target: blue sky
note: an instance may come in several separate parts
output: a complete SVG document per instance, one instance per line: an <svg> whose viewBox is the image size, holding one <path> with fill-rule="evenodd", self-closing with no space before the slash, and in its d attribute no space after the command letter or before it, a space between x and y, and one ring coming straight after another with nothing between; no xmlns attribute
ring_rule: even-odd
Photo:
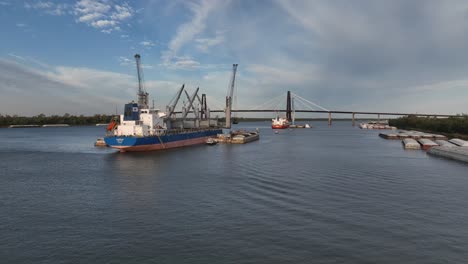
<svg viewBox="0 0 468 264"><path fill-rule="evenodd" d="M142 56L146 88L159 107L164 107L184 82L190 91L199 86L202 92L207 93L213 108L219 108L227 91L232 63L238 63L237 107L252 108L290 90L328 109L338 110L443 113L468 113L468 1L370 1L309 1L305 0L233 1L168 1L70 0L66 1L0 0L0 28L2 35L0 43L0 114L34 115L39 113L52 114L80 114L113 113L116 107L136 97L136 81L133 55L138 52Z"/></svg>

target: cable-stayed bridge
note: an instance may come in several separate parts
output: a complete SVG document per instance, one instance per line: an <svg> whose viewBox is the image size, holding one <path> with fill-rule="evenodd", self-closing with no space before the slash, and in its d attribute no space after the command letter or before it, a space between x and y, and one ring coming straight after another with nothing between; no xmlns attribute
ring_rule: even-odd
<svg viewBox="0 0 468 264"><path fill-rule="evenodd" d="M350 115L353 125L355 125L356 118L358 115L371 116L376 116L378 120L382 116L408 116L410 115L424 117L459 117L459 115L444 114L422 113L396 112L391 112L385 111L381 112L375 111L363 111L341 110L331 110L323 107L297 94L288 91L285 96L284 94L274 97L259 105L243 109L231 109L230 113L285 113L287 119L291 120L293 115L296 113L315 113L328 114L328 122L331 126L333 114ZM209 98L210 102L209 104L214 106L218 109L211 109L210 112L215 113L226 113L227 106L222 108L222 103L213 98Z"/></svg>
<svg viewBox="0 0 468 264"><path fill-rule="evenodd" d="M299 95L288 91L285 98L283 94L270 99L259 105L244 109L239 109L236 107L235 86L236 75L238 64L233 64L233 69L228 88L225 104L220 102L213 98L206 97L203 93L201 101L197 96L198 88L192 97L186 94L189 102L188 108L184 105L182 112L175 112L173 106L168 106L170 114L174 114L181 113L185 115L190 112L190 108L197 113L197 108L192 105L196 95L202 108L200 111L204 116L206 112L219 113L225 113L227 127L230 128L231 122L231 113L242 113L265 113L272 112L279 113L284 112L288 121L292 121L296 113L317 113L328 114L328 124L332 125L332 114L347 114L351 115L352 123L354 127L357 115L375 115L380 121L380 116L409 116L409 115L425 117L461 117L458 115L442 114L420 113L391 112L363 111L339 110L331 110L323 107ZM173 100L177 103L184 87L184 85ZM211 106L215 106L219 109L208 108L208 104ZM210 103L207 103L207 98L209 99Z"/></svg>

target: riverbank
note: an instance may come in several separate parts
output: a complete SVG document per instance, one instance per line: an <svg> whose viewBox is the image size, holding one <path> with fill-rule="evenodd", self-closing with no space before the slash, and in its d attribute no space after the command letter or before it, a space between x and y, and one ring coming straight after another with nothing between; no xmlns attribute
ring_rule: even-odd
<svg viewBox="0 0 468 264"><path fill-rule="evenodd" d="M65 114L63 116L55 115L47 116L41 113L40 115L28 117L24 116L8 115L0 115L0 127L20 126L24 126L29 127L31 126L58 125L81 126L94 125L101 123L108 124L114 116L112 115L102 115L98 114L91 116L85 116L81 115L77 116L73 115Z"/></svg>
<svg viewBox="0 0 468 264"><path fill-rule="evenodd" d="M399 129L412 130L416 130L428 133L434 133L441 134L449 138L460 138L468 141L468 116L464 115L459 116L461 117L443 118L437 118L417 117L413 116L405 117L389 120L389 125L395 126Z"/></svg>

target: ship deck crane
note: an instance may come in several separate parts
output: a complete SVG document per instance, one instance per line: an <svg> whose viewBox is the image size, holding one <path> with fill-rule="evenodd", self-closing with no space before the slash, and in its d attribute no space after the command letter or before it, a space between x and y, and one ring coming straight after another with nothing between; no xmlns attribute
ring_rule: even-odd
<svg viewBox="0 0 468 264"><path fill-rule="evenodd" d="M234 91L235 83L235 78L238 64L233 64L232 76L231 77L230 84L228 89L228 93L226 97L226 107L225 111L226 119L226 128L230 129L231 127L231 117L232 103Z"/></svg>
<svg viewBox="0 0 468 264"><path fill-rule="evenodd" d="M166 110L167 114L167 118L171 118L171 117L174 113L175 112L175 108L180 98L182 93L184 90L185 84L182 85L182 86L176 94L174 98L169 102L169 105L167 105Z"/></svg>
<svg viewBox="0 0 468 264"><path fill-rule="evenodd" d="M137 69L138 85L138 104L139 108L148 108L148 95L149 95L144 88L143 81L144 81L143 74L141 67L141 57L139 54L135 54L136 65Z"/></svg>
<svg viewBox="0 0 468 264"><path fill-rule="evenodd" d="M199 90L199 88L197 88L192 95L192 96L189 97L188 107L187 108L183 107L182 119L183 119L184 121L189 113L189 111L192 107L194 101L196 97Z"/></svg>

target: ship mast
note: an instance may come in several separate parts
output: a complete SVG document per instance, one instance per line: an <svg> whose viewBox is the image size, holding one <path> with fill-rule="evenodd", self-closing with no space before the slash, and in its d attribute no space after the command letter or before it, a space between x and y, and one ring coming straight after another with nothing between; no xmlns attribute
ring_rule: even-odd
<svg viewBox="0 0 468 264"><path fill-rule="evenodd" d="M138 104L139 108L148 108L148 94L145 90L143 86L143 73L141 69L141 63L140 58L141 58L139 54L135 54L136 65L137 69L138 85Z"/></svg>

